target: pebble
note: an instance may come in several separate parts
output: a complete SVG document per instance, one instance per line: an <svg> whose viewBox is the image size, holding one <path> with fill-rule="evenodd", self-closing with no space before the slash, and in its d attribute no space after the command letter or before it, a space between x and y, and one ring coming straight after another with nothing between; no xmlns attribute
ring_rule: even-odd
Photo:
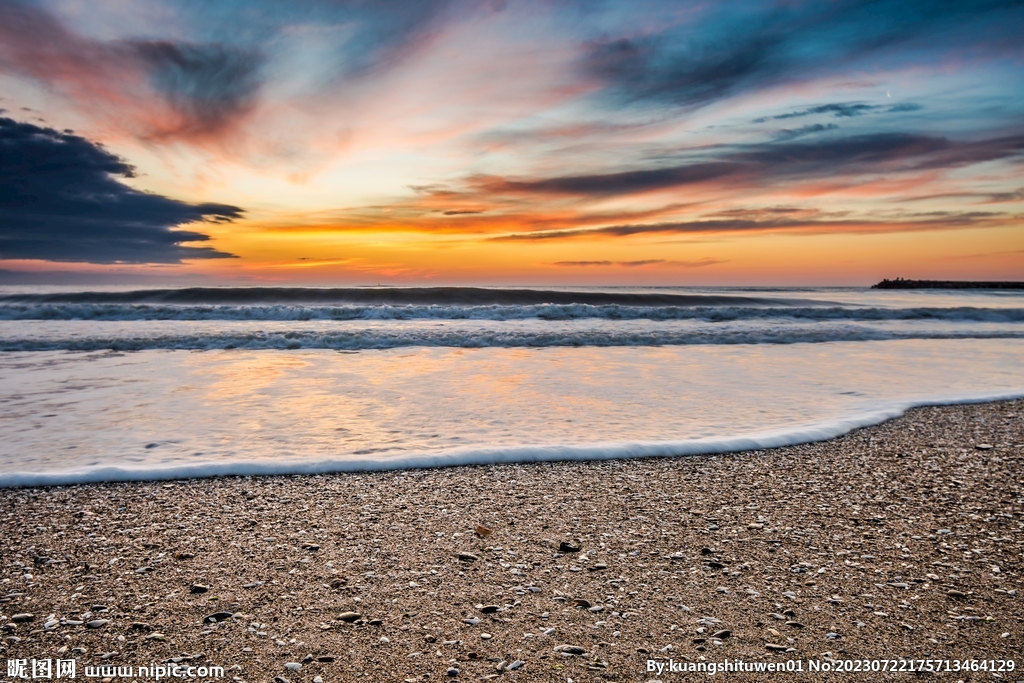
<svg viewBox="0 0 1024 683"><path fill-rule="evenodd" d="M487 614L496 613L501 609L500 606L491 604L493 605L478 605L477 608L481 613Z"/></svg>
<svg viewBox="0 0 1024 683"><path fill-rule="evenodd" d="M714 638L725 639L731 637L732 634L730 630L724 629L716 632L711 636Z"/></svg>
<svg viewBox="0 0 1024 683"><path fill-rule="evenodd" d="M35 615L28 613L23 613L19 614L15 614L10 618L12 622L17 623L22 623L31 621L35 619Z"/></svg>
<svg viewBox="0 0 1024 683"><path fill-rule="evenodd" d="M234 613L223 611L208 615L204 618L204 622L218 622L223 621L232 617Z"/></svg>
<svg viewBox="0 0 1024 683"><path fill-rule="evenodd" d="M581 549L581 545L568 542L562 541L559 546L559 552L566 553L578 553Z"/></svg>
<svg viewBox="0 0 1024 683"><path fill-rule="evenodd" d="M283 665L287 670L294 671L298 671L302 668L302 664L298 662L288 662Z"/></svg>
<svg viewBox="0 0 1024 683"><path fill-rule="evenodd" d="M455 668L456 667L451 667L446 672L449 677L454 678L458 676L460 672L459 669Z"/></svg>
<svg viewBox="0 0 1024 683"><path fill-rule="evenodd" d="M946 594L952 598L964 598L968 596L961 591L957 590L948 590Z"/></svg>
<svg viewBox="0 0 1024 683"><path fill-rule="evenodd" d="M198 584L193 584L190 588L190 592L194 594L200 594L209 591L210 587L206 585Z"/></svg>
<svg viewBox="0 0 1024 683"><path fill-rule="evenodd" d="M526 664L523 660L515 660L510 664L505 667L505 671L512 671L520 668Z"/></svg>
<svg viewBox="0 0 1024 683"><path fill-rule="evenodd" d="M89 621L85 624L87 628L96 629L103 627L110 623L110 621L105 619L98 619Z"/></svg>
<svg viewBox="0 0 1024 683"><path fill-rule="evenodd" d="M489 536L492 532L491 528L481 525L476 525L474 531L476 534L482 538Z"/></svg>
<svg viewBox="0 0 1024 683"><path fill-rule="evenodd" d="M475 555L468 552L461 552L457 554L457 559L464 562L476 562L479 558Z"/></svg>
<svg viewBox="0 0 1024 683"><path fill-rule="evenodd" d="M492 638L491 634L487 633L481 633L481 639L485 640L489 640Z"/></svg>
<svg viewBox="0 0 1024 683"><path fill-rule="evenodd" d="M337 618L339 620L347 623L351 623L361 618L363 616L357 612L347 611L340 614Z"/></svg>
<svg viewBox="0 0 1024 683"><path fill-rule="evenodd" d="M472 626L474 626L480 623L480 619L475 617L471 617L462 620L462 622Z"/></svg>
<svg viewBox="0 0 1024 683"><path fill-rule="evenodd" d="M586 653L586 649L582 647L568 644L565 644L555 647L554 651L567 655L582 655Z"/></svg>
<svg viewBox="0 0 1024 683"><path fill-rule="evenodd" d="M324 679L320 676L316 676L313 680L313 683L324 683L323 680Z"/></svg>
<svg viewBox="0 0 1024 683"><path fill-rule="evenodd" d="M981 443L983 444L976 444L975 447L978 450L991 450L993 447L993 445L985 443Z"/></svg>
<svg viewBox="0 0 1024 683"><path fill-rule="evenodd" d="M599 560L589 567L589 571L595 571L607 569L607 565L605 561Z"/></svg>
<svg viewBox="0 0 1024 683"><path fill-rule="evenodd" d="M776 644L769 643L764 646L770 651L777 652L784 652L788 649L787 646L780 645Z"/></svg>

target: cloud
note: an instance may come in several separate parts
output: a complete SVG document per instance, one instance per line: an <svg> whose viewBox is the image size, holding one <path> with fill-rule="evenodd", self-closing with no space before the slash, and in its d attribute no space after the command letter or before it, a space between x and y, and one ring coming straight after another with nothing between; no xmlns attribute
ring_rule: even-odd
<svg viewBox="0 0 1024 683"><path fill-rule="evenodd" d="M922 110L924 106L914 103L902 103L900 104L892 105L884 110L888 113L896 113L913 112Z"/></svg>
<svg viewBox="0 0 1024 683"><path fill-rule="evenodd" d="M821 234L840 233L905 232L964 228L993 224L1007 217L1003 214L984 212L967 212L961 213L936 212L929 214L898 218L827 219L800 217L765 218L761 220L741 218L729 219L703 219L652 224L631 224L600 227L518 233L489 238L489 241L539 241L572 239L584 237L620 237L651 234L680 234L790 232Z"/></svg>
<svg viewBox="0 0 1024 683"><path fill-rule="evenodd" d="M132 121L137 133L144 137L172 137L195 140L223 134L252 112L262 83L263 56L257 50L216 43L203 44L163 41L99 41L77 34L41 8L15 0L0 0L0 70L36 80L74 99L93 113L103 106L123 124Z"/></svg>
<svg viewBox="0 0 1024 683"><path fill-rule="evenodd" d="M208 236L197 232L174 229L180 225L202 221L229 222L241 216L241 208L217 204L191 204L135 190L117 179L133 177L133 168L101 146L78 136L0 117L0 258L103 263L179 263L184 259L224 258L232 255L207 247L183 246L187 243L209 240Z"/></svg>
<svg viewBox="0 0 1024 683"><path fill-rule="evenodd" d="M782 129L776 132L773 136L776 140L783 141L790 140L812 134L826 131L839 129L839 125L831 124L811 124L795 129Z"/></svg>
<svg viewBox="0 0 1024 683"><path fill-rule="evenodd" d="M219 45L202 45L180 44L164 41L131 42L125 47L145 65L150 79L156 89L180 117L178 129L163 131L162 135L207 135L219 133L229 128L253 109L261 83L260 70L265 59L258 52Z"/></svg>
<svg viewBox="0 0 1024 683"><path fill-rule="evenodd" d="M527 180L502 178L497 176L474 176L467 181L473 190L486 195L505 194L543 194L611 196L689 186L727 179L752 183L765 183L773 180L849 173L950 168L1019 155L1024 148L1024 136L1011 136L971 142L955 142L946 138L905 133L877 133L807 141L787 142L798 135L789 135L776 142L735 146L720 150L698 150L706 156L711 152L719 152L716 158L666 167L599 174L575 175ZM790 133L805 134L820 129L799 130Z"/></svg>
<svg viewBox="0 0 1024 683"><path fill-rule="evenodd" d="M836 118L851 118L873 113L883 112L888 113L902 113L918 111L924 108L920 105L913 103L903 103L889 106L877 105L871 105L863 103L831 103L807 108L798 111L754 119L752 123L762 123L772 119L781 120L821 114L830 114Z"/></svg>
<svg viewBox="0 0 1024 683"><path fill-rule="evenodd" d="M610 266L633 267L640 267L650 265L668 263L663 259L646 259L648 260L625 261L612 261L608 260L596 261L561 261L551 264L559 267L587 267L596 266L605 267Z"/></svg>
<svg viewBox="0 0 1024 683"><path fill-rule="evenodd" d="M672 167L611 173L568 176L526 181L508 180L497 177L476 177L469 180L481 191L497 193L582 194L587 195L612 195L639 192L699 183L735 174L740 170L739 164L732 162L704 162Z"/></svg>
<svg viewBox="0 0 1024 683"><path fill-rule="evenodd" d="M391 3L367 2L363 0L337 0L327 4L329 17L335 21L350 21L358 26L350 40L339 48L338 73L348 77L371 75L391 66L409 56L426 43L448 15L447 11L453 4L452 0L422 0ZM481 3L470 3L460 9L464 11Z"/></svg>
<svg viewBox="0 0 1024 683"><path fill-rule="evenodd" d="M1013 28L1022 21L1021 3L1010 0L979 0L969 3L952 0L939 0L932 2L897 0L837 0L829 2L767 3L761 9L752 4L742 8L712 9L697 17L698 24L676 24L648 35L607 36L588 44L583 63L587 74L604 82L617 96L629 102L651 102L686 107L697 107L733 95L849 68L852 64L884 54L894 60L912 60L913 51L907 48L935 49L939 43L925 43L931 36L942 35L941 49L967 48L998 50L1012 38ZM1000 21L988 21L995 15Z"/></svg>
<svg viewBox="0 0 1024 683"><path fill-rule="evenodd" d="M724 263L728 261L708 258L704 258L694 261L685 261L658 259L652 259L629 261L612 261L608 260L594 261L561 261L550 264L557 267L609 267L613 266L622 267L641 267L651 265L662 265L679 266L687 268L699 268Z"/></svg>
<svg viewBox="0 0 1024 683"><path fill-rule="evenodd" d="M817 114L830 114L837 118L848 117L855 117L863 115L879 108L877 105L870 105L862 103L842 104L844 103L833 103L813 107L798 111L773 116L770 118L780 120L785 119L802 117ZM767 120L763 118L756 121L759 122Z"/></svg>

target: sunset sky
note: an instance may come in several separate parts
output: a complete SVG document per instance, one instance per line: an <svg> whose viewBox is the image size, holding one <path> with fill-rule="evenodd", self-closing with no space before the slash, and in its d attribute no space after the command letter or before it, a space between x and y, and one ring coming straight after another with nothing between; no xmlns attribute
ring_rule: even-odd
<svg viewBox="0 0 1024 683"><path fill-rule="evenodd" d="M392 2L353 0L235 1L0 0L0 283L491 284L728 285L869 284L886 277L1024 281L1024 1L785 0L774 2L427 0Z"/></svg>

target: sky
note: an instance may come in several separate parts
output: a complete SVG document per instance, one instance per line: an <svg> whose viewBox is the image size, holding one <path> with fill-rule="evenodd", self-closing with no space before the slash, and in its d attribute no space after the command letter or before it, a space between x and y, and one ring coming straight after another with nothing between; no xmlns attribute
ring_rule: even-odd
<svg viewBox="0 0 1024 683"><path fill-rule="evenodd" d="M798 0L726 2L578 0L322 0L258 1L0 0L0 283L136 283L233 284L868 285L884 277L1024 281L1024 1Z"/></svg>

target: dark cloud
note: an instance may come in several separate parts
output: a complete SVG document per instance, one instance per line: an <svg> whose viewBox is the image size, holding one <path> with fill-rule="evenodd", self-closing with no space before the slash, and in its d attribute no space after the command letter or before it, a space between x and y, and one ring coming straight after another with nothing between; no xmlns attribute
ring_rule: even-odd
<svg viewBox="0 0 1024 683"><path fill-rule="evenodd" d="M995 193L988 195L988 203L992 203L1015 202L1024 200L1024 187L1011 192Z"/></svg>
<svg viewBox="0 0 1024 683"><path fill-rule="evenodd" d="M1024 18L1019 0L979 0L967 3L956 0L838 0L827 2L774 2L765 10L750 9L751 5L711 11L700 18L699 29L692 25L676 25L652 36L607 37L589 44L584 63L586 72L606 82L615 93L629 101L650 101L686 107L699 106L735 94L848 67L854 63L886 52L892 59L911 59L912 47L940 52L966 47L998 50L1009 44Z"/></svg>
<svg viewBox="0 0 1024 683"><path fill-rule="evenodd" d="M888 113L897 113L914 112L922 110L924 106L914 103L899 103L901 104L896 104L889 107L885 110Z"/></svg>
<svg viewBox="0 0 1024 683"><path fill-rule="evenodd" d="M946 138L900 133L880 133L790 142L795 134L775 142L699 151L704 155L716 153L718 158L653 169L524 180L511 180L493 176L477 176L469 180L476 191L486 194L565 194L607 196L682 187L726 178L752 183L846 173L950 168L1019 155L1024 149L1024 136L1013 136L966 143L950 141Z"/></svg>
<svg viewBox="0 0 1024 683"><path fill-rule="evenodd" d="M754 219L709 219L651 224L617 225L595 228L584 228L511 234L490 238L490 241L536 241L559 240L598 236L617 237L652 234L752 233L785 231L821 234L836 233L915 231L964 228L984 224L1000 218L1005 215L987 212L938 212L892 219L879 218L855 219L850 218L841 220L802 217Z"/></svg>
<svg viewBox="0 0 1024 683"><path fill-rule="evenodd" d="M0 117L0 258L103 263L179 263L183 259L231 257L210 247L182 246L186 243L209 240L205 234L173 229L179 225L200 221L229 222L241 216L241 208L216 204L191 204L132 189L117 179L133 177L133 168L101 146L78 136Z"/></svg>
<svg viewBox="0 0 1024 683"><path fill-rule="evenodd" d="M877 105L871 105L863 103L832 103L816 106L793 112L755 119L752 123L761 123L771 120L781 120L823 114L829 114L836 118L850 118L872 113L902 113L918 111L924 108L920 105L913 103L903 103L889 106Z"/></svg>
<svg viewBox="0 0 1024 683"><path fill-rule="evenodd" d="M783 141L790 140L812 134L826 131L839 129L838 125L830 123L831 124L809 124L796 129L783 129L776 132L773 136L776 140Z"/></svg>
<svg viewBox="0 0 1024 683"><path fill-rule="evenodd" d="M598 261L562 261L551 264L559 267L581 267L604 266L640 267L642 266L667 263L665 259L646 259L648 260L624 261L612 261L608 260Z"/></svg>
<svg viewBox="0 0 1024 683"><path fill-rule="evenodd" d="M730 159L758 166L765 176L776 174L804 174L840 170L846 167L885 164L895 162L909 162L933 153L950 149L955 145L945 138L901 133L879 133L805 142L782 143L766 145L751 145L746 149L730 154Z"/></svg>
<svg viewBox="0 0 1024 683"><path fill-rule="evenodd" d="M830 114L836 117L853 117L860 116L877 109L877 105L870 105L862 103L842 104L844 103L833 103L813 107L800 111L778 115L770 117L777 120L801 117L816 114Z"/></svg>
<svg viewBox="0 0 1024 683"><path fill-rule="evenodd" d="M608 260L594 261L562 261L551 264L557 267L608 267L612 266L625 267L641 267L651 265L664 265L679 266L689 268L699 268L727 262L727 261L708 258L704 258L694 261L680 261L660 259L652 259L629 261L612 261Z"/></svg>
<svg viewBox="0 0 1024 683"><path fill-rule="evenodd" d="M128 47L144 65L156 89L181 117L182 131L167 131L172 135L181 132L207 134L220 132L250 111L254 106L261 83L260 71L265 60L258 52L219 45L194 45L161 41L129 43Z"/></svg>
<svg viewBox="0 0 1024 683"><path fill-rule="evenodd" d="M470 180L482 190L494 192L611 195L645 191L699 183L735 174L740 170L740 165L733 162L706 162L673 167L602 174L568 176L529 181L514 181L491 177L480 177Z"/></svg>

